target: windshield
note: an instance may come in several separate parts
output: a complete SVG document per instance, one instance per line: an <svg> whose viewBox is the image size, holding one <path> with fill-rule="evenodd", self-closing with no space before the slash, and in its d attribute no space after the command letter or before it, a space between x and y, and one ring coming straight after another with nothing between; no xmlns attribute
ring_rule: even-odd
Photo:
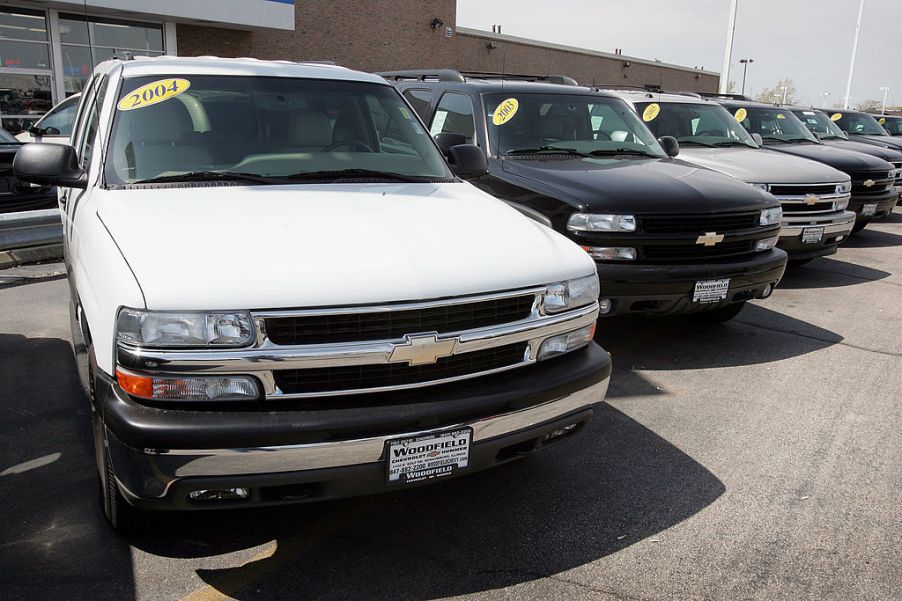
<svg viewBox="0 0 902 601"><path fill-rule="evenodd" d="M804 142L818 143L817 139L791 111L777 107L770 108L748 107L741 108L731 109L736 119L750 133L757 133L762 136L766 143L783 142L793 143Z"/></svg>
<svg viewBox="0 0 902 601"><path fill-rule="evenodd" d="M662 158L666 156L654 136L625 102L614 98L585 94L502 93L485 95L485 105L490 144L496 154L514 154L559 149L589 156L618 155L635 155Z"/></svg>
<svg viewBox="0 0 902 601"><path fill-rule="evenodd" d="M823 112L814 110L795 110L794 113L806 126L810 131L819 135L822 140L839 139L846 139L846 137L840 128Z"/></svg>
<svg viewBox="0 0 902 601"><path fill-rule="evenodd" d="M636 111L656 137L667 136L675 137L683 145L692 145L713 147L744 146L757 148L749 133L721 106L692 103L669 103L636 103Z"/></svg>
<svg viewBox="0 0 902 601"><path fill-rule="evenodd" d="M889 134L895 136L902 135L902 118L898 117L881 117L877 120Z"/></svg>
<svg viewBox="0 0 902 601"><path fill-rule="evenodd" d="M51 135L70 136L76 115L80 95L75 95L68 98L56 106L36 123L35 127L44 130L46 135Z"/></svg>
<svg viewBox="0 0 902 601"><path fill-rule="evenodd" d="M11 134L4 129L0 129L0 144L19 144L20 142Z"/></svg>
<svg viewBox="0 0 902 601"><path fill-rule="evenodd" d="M392 86L362 82L241 76L186 75L181 77L143 77L124 80L118 99L104 171L110 184L147 183L151 180L184 181L241 179L263 183L283 183L292 179L327 182L354 177L383 178L392 181L453 181L446 164L430 137Z"/></svg>
<svg viewBox="0 0 902 601"><path fill-rule="evenodd" d="M843 113L836 113L830 117L832 118L842 130L852 135L869 135L884 136L888 135L873 116L867 114Z"/></svg>

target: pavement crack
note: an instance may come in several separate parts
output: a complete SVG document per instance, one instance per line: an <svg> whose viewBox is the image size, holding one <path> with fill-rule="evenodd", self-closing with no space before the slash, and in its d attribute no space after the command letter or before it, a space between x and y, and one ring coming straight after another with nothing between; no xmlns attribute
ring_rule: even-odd
<svg viewBox="0 0 902 601"><path fill-rule="evenodd" d="M734 322L763 330L795 336L826 343L839 345L859 350L892 357L902 357L902 353L881 350L864 347L849 343L842 340L833 340L829 338L815 336L795 331L791 331L778 328L770 327L755 323L734 319Z"/></svg>

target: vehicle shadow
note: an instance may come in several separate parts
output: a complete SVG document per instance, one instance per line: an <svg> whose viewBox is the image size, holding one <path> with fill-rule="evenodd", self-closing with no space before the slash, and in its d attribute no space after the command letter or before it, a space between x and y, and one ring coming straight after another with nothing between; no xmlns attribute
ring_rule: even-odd
<svg viewBox="0 0 902 601"><path fill-rule="evenodd" d="M788 269L778 287L778 291L782 289L790 290L832 288L850 286L883 279L889 277L890 273L880 270L831 258L821 257L804 266ZM858 248L853 246L850 241L849 248Z"/></svg>
<svg viewBox="0 0 902 601"><path fill-rule="evenodd" d="M69 342L58 338L31 338L18 334L0 334L0 441L0 513L4 516L0 552L0 599L134 599L132 564L128 544L117 538L108 527L99 509L88 400L81 395Z"/></svg>
<svg viewBox="0 0 902 601"><path fill-rule="evenodd" d="M851 238L843 244L843 248L876 248L902 245L902 235L874 229L866 229ZM902 215L897 217L898 221L902 222Z"/></svg>
<svg viewBox="0 0 902 601"><path fill-rule="evenodd" d="M260 544L261 539L276 541L238 568L196 570L211 590L238 599L276 599L297 598L336 599L359 598L427 599L485 591L529 581L587 564L660 532L696 514L715 501L726 489L717 477L673 445L606 403L600 407L584 434L524 460L465 478L392 494L288 508L159 517L167 525L165 538L156 533L132 542L145 552L176 558L205 557Z"/></svg>

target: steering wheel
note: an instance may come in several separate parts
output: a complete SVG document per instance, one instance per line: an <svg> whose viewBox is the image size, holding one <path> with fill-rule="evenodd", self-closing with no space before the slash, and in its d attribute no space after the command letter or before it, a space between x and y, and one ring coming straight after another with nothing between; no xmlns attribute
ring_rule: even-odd
<svg viewBox="0 0 902 601"><path fill-rule="evenodd" d="M372 153L374 151L369 145L362 141L358 140L342 140L329 145L322 150L322 152L330 152L338 148L345 146L354 147Z"/></svg>
<svg viewBox="0 0 902 601"><path fill-rule="evenodd" d="M696 132L695 136L704 136L719 137L723 135L724 134L711 130L706 130L704 131Z"/></svg>

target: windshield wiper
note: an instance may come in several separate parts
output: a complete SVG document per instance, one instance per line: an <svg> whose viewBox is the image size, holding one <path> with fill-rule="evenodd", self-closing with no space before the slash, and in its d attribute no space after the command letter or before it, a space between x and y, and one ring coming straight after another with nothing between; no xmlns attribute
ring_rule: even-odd
<svg viewBox="0 0 902 601"><path fill-rule="evenodd" d="M645 156L655 158L661 158L661 157L650 152L638 149L628 148L618 148L616 149L598 149L594 150L589 153L592 156L628 155Z"/></svg>
<svg viewBox="0 0 902 601"><path fill-rule="evenodd" d="M505 155L514 156L528 154L536 154L544 152L563 154L568 154L580 156L590 156L589 154L581 152L573 148L560 147L554 146L539 146L541 147L529 148L524 148L514 149L506 152Z"/></svg>
<svg viewBox="0 0 902 601"><path fill-rule="evenodd" d="M714 147L714 144L706 143L694 140L686 140L678 139L679 144L682 146L695 146L710 147Z"/></svg>
<svg viewBox="0 0 902 601"><path fill-rule="evenodd" d="M343 179L358 178L367 178L382 179L399 182L410 183L442 182L451 181L450 179L427 176L416 176L384 171L365 169L346 169L342 170L327 170L300 172L289 175L284 179L296 181L307 180L324 180L331 181Z"/></svg>
<svg viewBox="0 0 902 601"><path fill-rule="evenodd" d="M238 181L263 184L271 184L280 183L278 180L254 174L249 173L210 171L195 171L178 174L162 176L129 182L132 184L143 184L177 182L229 181Z"/></svg>
<svg viewBox="0 0 902 601"><path fill-rule="evenodd" d="M711 144L711 146L716 147L727 147L740 146L752 148L752 146L743 142L737 141L722 141Z"/></svg>

